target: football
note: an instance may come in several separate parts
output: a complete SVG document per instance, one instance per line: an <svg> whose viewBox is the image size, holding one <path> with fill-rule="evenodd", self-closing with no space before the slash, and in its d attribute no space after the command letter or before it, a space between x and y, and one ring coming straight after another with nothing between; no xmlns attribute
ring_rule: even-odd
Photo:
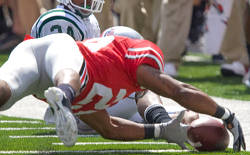
<svg viewBox="0 0 250 155"><path fill-rule="evenodd" d="M229 143L229 135L227 130L224 126L222 122L222 121L215 119L211 117L207 117L203 118L203 117L193 121L191 124L191 126L188 130L188 137L191 142L192 145L199 151L222 151L226 149L228 147Z"/></svg>

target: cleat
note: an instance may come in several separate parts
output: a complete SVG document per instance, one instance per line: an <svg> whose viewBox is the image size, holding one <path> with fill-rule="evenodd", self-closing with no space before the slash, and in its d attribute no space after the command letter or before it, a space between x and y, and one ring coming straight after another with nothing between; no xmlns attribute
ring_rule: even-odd
<svg viewBox="0 0 250 155"><path fill-rule="evenodd" d="M245 66L240 62L236 61L232 62L234 63L228 64L222 64L221 67L221 72L222 76L226 77L235 76L243 77L244 76L247 74L247 70Z"/></svg>
<svg viewBox="0 0 250 155"><path fill-rule="evenodd" d="M243 82L248 88L250 88L250 68L248 72L245 76L244 75Z"/></svg>
<svg viewBox="0 0 250 155"><path fill-rule="evenodd" d="M77 117L76 115L75 118L77 123L78 131L79 136L81 134L97 134L97 132L93 129L91 128ZM55 112L54 114L53 108L49 107L46 110L44 117L44 122L45 120L46 125L55 125L56 123Z"/></svg>
<svg viewBox="0 0 250 155"><path fill-rule="evenodd" d="M48 102L53 110L55 115L56 125L56 132L59 138L64 144L66 146L74 146L77 140L78 131L77 127L77 123L74 116L68 106L64 106L67 105L69 105L69 102L67 98L65 97L64 92L62 92L59 88L53 87L51 87L46 90L44 94Z"/></svg>

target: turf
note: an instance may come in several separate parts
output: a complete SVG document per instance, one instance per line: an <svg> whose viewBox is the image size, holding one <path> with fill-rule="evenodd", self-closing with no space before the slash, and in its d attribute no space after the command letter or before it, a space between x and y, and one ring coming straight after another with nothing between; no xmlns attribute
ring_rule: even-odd
<svg viewBox="0 0 250 155"><path fill-rule="evenodd" d="M223 77L220 72L220 64L216 64L212 62L210 57L206 55L202 54L197 54L191 53L187 56L192 56L197 58L201 60L202 61L183 61L183 62L179 69L179 75L177 79L183 82L189 83L210 95L211 96L221 97L223 98L241 100L249 101L250 99L250 89L245 86L242 82L242 77Z"/></svg>
<svg viewBox="0 0 250 155"><path fill-rule="evenodd" d="M0 53L0 67L8 58L9 54L7 53Z"/></svg>
<svg viewBox="0 0 250 155"><path fill-rule="evenodd" d="M127 154L132 155L146 154L156 154L160 155L164 154L168 155L180 155L187 154L185 155L208 154L223 155L227 154L244 155L250 154L250 152L233 153L232 149L228 149L222 152L198 152L193 149L189 146L190 150L191 151L185 152L182 151L179 146L165 143L164 141L155 140L151 140L135 141L140 142L148 143L150 144L136 144L138 143L118 144L122 141L113 141L104 139L98 135L95 135L83 137L79 137L76 145L72 147L65 147L60 141L57 137L45 137L41 138L29 137L30 136L42 136L55 135L55 131L52 129L45 130L41 129L27 130L10 130L9 128L13 127L18 128L40 128L49 127L53 128L53 125L48 126L42 120L24 119L16 118L12 117L0 116L1 123L0 124L0 154L5 154L9 153L14 154L50 154L63 154L67 155L80 154ZM27 122L23 123L5 122L2 121L12 121L14 120L38 121L34 124ZM16 136L29 136L27 137L17 138ZM100 142L110 142L105 144L100 144ZM180 152L173 152L173 150L178 151ZM3 130L8 127L8 130ZM83 143L86 145L79 145ZM145 152L148 150L150 152ZM111 144L108 143L112 142Z"/></svg>

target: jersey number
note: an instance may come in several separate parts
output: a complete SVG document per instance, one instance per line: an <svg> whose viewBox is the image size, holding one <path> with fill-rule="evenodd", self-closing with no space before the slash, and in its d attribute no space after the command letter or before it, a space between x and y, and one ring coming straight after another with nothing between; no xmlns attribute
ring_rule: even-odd
<svg viewBox="0 0 250 155"><path fill-rule="evenodd" d="M93 102L95 97L99 96L102 98L100 99L99 99L95 105L95 109L97 110L101 110L106 108L109 107L109 104L108 104L114 96L113 95L112 89L103 85L98 83L94 83L93 87L92 88L85 99L84 99L78 104L87 104ZM126 94L126 89L120 89L118 94L116 96L114 101L112 102L115 103L119 101L119 100L123 99Z"/></svg>
<svg viewBox="0 0 250 155"><path fill-rule="evenodd" d="M51 32L57 31L57 33L62 33L62 27L59 25L53 25L50 29ZM73 28L70 26L68 26L67 29L67 34L71 36L71 37L75 39Z"/></svg>

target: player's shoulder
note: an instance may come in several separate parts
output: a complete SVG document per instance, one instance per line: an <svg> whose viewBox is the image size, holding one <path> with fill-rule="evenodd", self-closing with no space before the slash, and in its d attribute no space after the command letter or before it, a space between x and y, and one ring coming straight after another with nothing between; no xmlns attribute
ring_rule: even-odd
<svg viewBox="0 0 250 155"><path fill-rule="evenodd" d="M81 18L72 12L66 9L62 8L54 8L56 9L52 9L44 13L37 19L36 24L38 25L43 23L44 24L45 22L58 21L60 20L61 22L64 21L71 21L69 20L81 22Z"/></svg>
<svg viewBox="0 0 250 155"><path fill-rule="evenodd" d="M84 18L94 22L97 22L97 20L94 14L89 15L87 18Z"/></svg>
<svg viewBox="0 0 250 155"><path fill-rule="evenodd" d="M73 13L73 12L63 8L54 8L56 9L52 9L44 13L39 17L35 23L32 28L31 33L33 37L38 38L46 35L51 34L51 31L58 29L58 33L59 32L69 31L68 28L72 28L72 34L74 30L80 33L81 35L82 36L77 39L83 39L83 36L85 36L83 31L84 27L84 25L80 17Z"/></svg>

